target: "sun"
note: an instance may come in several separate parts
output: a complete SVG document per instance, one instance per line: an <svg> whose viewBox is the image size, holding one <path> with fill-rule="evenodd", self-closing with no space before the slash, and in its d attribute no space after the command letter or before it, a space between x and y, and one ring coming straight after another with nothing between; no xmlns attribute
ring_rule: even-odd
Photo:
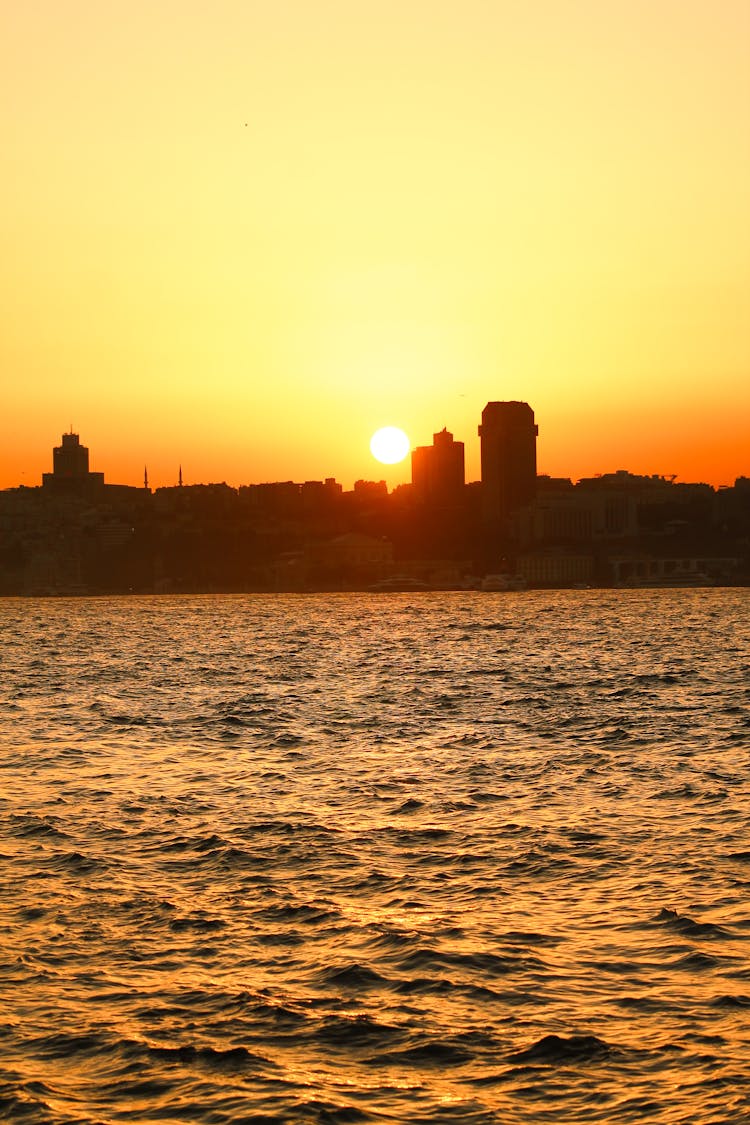
<svg viewBox="0 0 750 1125"><path fill-rule="evenodd" d="M370 449L374 457L383 464L395 464L403 460L410 451L410 440L404 431L396 427L387 426L378 430L372 437L370 443Z"/></svg>

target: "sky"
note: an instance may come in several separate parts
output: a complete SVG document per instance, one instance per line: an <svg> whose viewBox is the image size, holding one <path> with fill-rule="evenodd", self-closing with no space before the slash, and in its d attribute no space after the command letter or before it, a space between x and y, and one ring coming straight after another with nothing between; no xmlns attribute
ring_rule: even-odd
<svg viewBox="0 0 750 1125"><path fill-rule="evenodd" d="M529 401L539 424L538 471L575 478L620 469L725 484L750 471L750 0L201 0L28 0L3 6L0 18L0 116L4 203L0 213L0 418L0 487L39 483L63 432L72 427L91 450L91 467L112 483L140 483L147 464L151 486L176 483L180 464L186 483L321 479L409 481L409 461L387 468L372 460L368 440L381 425L400 425L419 446L445 426L466 446L467 479L479 479L479 417L487 400Z"/></svg>

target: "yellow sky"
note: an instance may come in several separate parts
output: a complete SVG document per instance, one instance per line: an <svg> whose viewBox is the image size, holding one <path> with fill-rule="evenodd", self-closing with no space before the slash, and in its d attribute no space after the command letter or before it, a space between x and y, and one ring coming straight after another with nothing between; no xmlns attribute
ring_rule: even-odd
<svg viewBox="0 0 750 1125"><path fill-rule="evenodd" d="M108 481L137 484L147 461L152 484L173 483L181 461L187 481L337 478L348 487L357 477L408 480L408 463L385 470L369 454L369 436L381 425L396 424L421 445L445 425L466 444L468 477L479 476L477 424L488 399L525 399L538 415L540 471L576 477L619 467L721 483L750 472L750 2L746 0L206 0L32 0L4 6L0 64L4 204L0 214L1 379L0 487L38 482L64 429L73 424Z"/></svg>

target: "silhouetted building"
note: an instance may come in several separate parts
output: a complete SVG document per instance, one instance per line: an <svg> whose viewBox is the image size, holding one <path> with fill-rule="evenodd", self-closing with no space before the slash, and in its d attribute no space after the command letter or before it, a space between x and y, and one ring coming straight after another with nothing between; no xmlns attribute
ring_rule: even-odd
<svg viewBox="0 0 750 1125"><path fill-rule="evenodd" d="M358 481L348 493L334 480L264 483L235 488L223 483L185 485L181 466L174 487L150 490L145 468L142 487L104 483L104 474L89 471L89 451L71 430L53 451L53 471L43 475L43 486L0 490L0 594L61 594L156 591L363 589L380 582L425 583L438 588L509 589L521 585L660 585L750 584L750 478L740 476L733 487L716 490L703 483L680 483L670 476L640 476L621 470L578 481L536 475L536 426L532 409L524 402L489 402L480 422L482 482L464 484L464 449L446 429L433 435L433 445L413 451L412 482L389 489L384 481Z"/></svg>
<svg viewBox="0 0 750 1125"><path fill-rule="evenodd" d="M305 548L305 555L313 562L347 570L386 567L393 563L393 545L389 540L355 532L349 532L331 539L307 544Z"/></svg>
<svg viewBox="0 0 750 1125"><path fill-rule="evenodd" d="M62 492L75 492L103 486L104 480L104 473L93 473L89 471L89 449L80 444L79 435L71 431L62 435L62 444L53 448L53 472L43 474L42 482L44 488Z"/></svg>
<svg viewBox="0 0 750 1125"><path fill-rule="evenodd" d="M325 481L306 481L301 484L300 491L303 512L306 518L321 518L330 514L340 499L343 491L342 485L336 482L334 478L326 478Z"/></svg>
<svg viewBox="0 0 750 1125"><path fill-rule="evenodd" d="M454 506L461 501L465 482L465 471L464 444L453 440L453 435L445 429L433 435L433 445L415 448L411 454L413 497L419 503L428 504L438 507Z"/></svg>
<svg viewBox="0 0 750 1125"><path fill-rule="evenodd" d="M541 489L534 503L519 511L514 520L516 534L521 544L547 543L567 544L602 539L632 537L638 534L638 509L636 496L623 490L609 489L587 490L578 487L558 490Z"/></svg>
<svg viewBox="0 0 750 1125"><path fill-rule="evenodd" d="M250 514L254 517L263 520L292 520L301 518L302 505L300 484L290 481L266 482L240 486L239 491L240 498Z"/></svg>
<svg viewBox="0 0 750 1125"><path fill-rule="evenodd" d="M380 502L387 501L388 495L388 490L386 481L382 480L378 481L371 481L360 479L354 482L353 492L356 497L364 501L375 501Z"/></svg>
<svg viewBox="0 0 750 1125"><path fill-rule="evenodd" d="M569 551L549 549L543 551L529 552L519 555L516 560L517 574L530 586L566 586L590 583L594 575L594 559L592 555Z"/></svg>
<svg viewBox="0 0 750 1125"><path fill-rule="evenodd" d="M478 431L481 441L481 470L484 516L487 521L505 521L511 513L533 501L536 493L536 441L538 430L531 407L525 402L488 402L482 413L482 421Z"/></svg>
<svg viewBox="0 0 750 1125"><path fill-rule="evenodd" d="M62 435L62 445L53 449L53 471L56 476L73 477L86 477L89 472L89 453L88 448L81 445L79 435L71 432Z"/></svg>

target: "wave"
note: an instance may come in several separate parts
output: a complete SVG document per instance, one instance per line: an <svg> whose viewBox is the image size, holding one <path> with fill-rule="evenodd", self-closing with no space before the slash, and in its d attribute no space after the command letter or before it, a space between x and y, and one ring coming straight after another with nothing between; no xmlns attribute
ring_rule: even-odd
<svg viewBox="0 0 750 1125"><path fill-rule="evenodd" d="M219 1048L208 1046L196 1046L192 1044L180 1044L174 1047L158 1046L146 1044L145 1049L151 1057L169 1062L224 1071L244 1071L248 1069L276 1069L276 1065L266 1057L254 1054L242 1046Z"/></svg>
<svg viewBox="0 0 750 1125"><path fill-rule="evenodd" d="M707 938L715 940L728 939L734 936L729 929L715 923L697 921L686 915L681 915L677 912L668 908L663 908L653 920L664 928L687 937L696 938Z"/></svg>
<svg viewBox="0 0 750 1125"><path fill-rule="evenodd" d="M743 1030L748 1010L747 840L747 591L691 594L576 592L518 596L438 595L396 608L368 596L49 600L26 615L0 601L0 624L10 641L0 695L22 711L0 710L2 860L0 953L7 1018L0 1022L0 1114L14 1125L189 1120L199 1125L313 1125L361 1121L440 1125L571 1120L672 1125L687 1118L727 1125L750 1119L750 1048ZM706 635L730 640L706 660Z"/></svg>
<svg viewBox="0 0 750 1125"><path fill-rule="evenodd" d="M353 989L357 991L385 987L389 985L388 979L370 967L359 963L346 964L329 966L319 971L317 978L321 984L338 988Z"/></svg>
<svg viewBox="0 0 750 1125"><path fill-rule="evenodd" d="M550 1033L525 1049L507 1056L508 1061L514 1063L534 1063L553 1066L581 1062L597 1061L610 1057L614 1052L613 1046L593 1035L574 1035L567 1038Z"/></svg>

